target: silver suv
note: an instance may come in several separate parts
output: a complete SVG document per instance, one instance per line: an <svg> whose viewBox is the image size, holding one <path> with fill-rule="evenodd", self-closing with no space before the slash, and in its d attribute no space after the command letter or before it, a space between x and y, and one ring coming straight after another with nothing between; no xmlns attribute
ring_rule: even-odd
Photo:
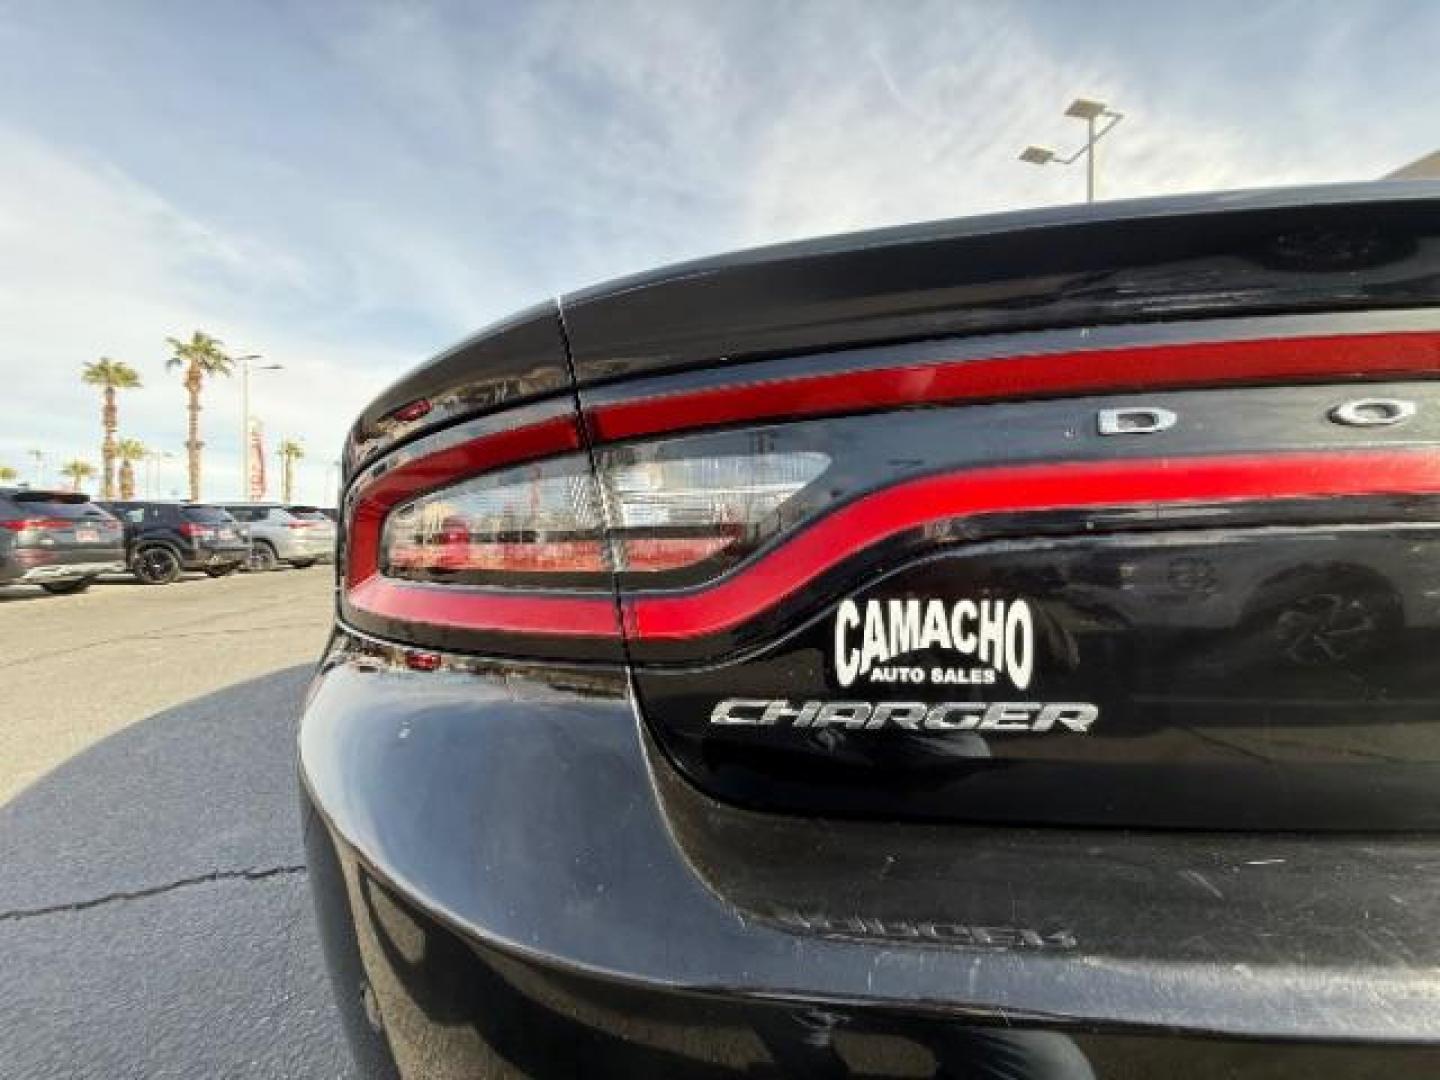
<svg viewBox="0 0 1440 1080"><path fill-rule="evenodd" d="M337 539L337 522L321 508L309 505L286 504L285 508L298 520L311 522L317 536L323 539L327 550L326 555L322 556L322 561L328 561L332 558Z"/></svg>
<svg viewBox="0 0 1440 1080"><path fill-rule="evenodd" d="M316 522L298 517L281 504L259 503L238 503L234 504L219 504L248 529L251 542L251 554L246 568L253 570L270 570L283 562L297 568L309 567L320 561L330 561L333 557L334 531L321 528Z"/></svg>

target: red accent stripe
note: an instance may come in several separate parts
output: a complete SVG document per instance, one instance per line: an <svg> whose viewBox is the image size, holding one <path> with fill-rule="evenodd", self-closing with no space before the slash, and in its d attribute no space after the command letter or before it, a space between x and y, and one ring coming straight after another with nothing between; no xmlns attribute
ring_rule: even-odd
<svg viewBox="0 0 1440 1080"><path fill-rule="evenodd" d="M957 360L730 385L595 406L590 414L598 440L611 441L720 424L936 403L1197 387L1440 375L1440 331L1406 332L1153 345L1063 353Z"/></svg>
<svg viewBox="0 0 1440 1080"><path fill-rule="evenodd" d="M351 605L372 615L413 623L468 630L568 637L618 637L619 627L614 602L608 594L594 599L478 590L443 586L423 586L375 575L351 588L347 598Z"/></svg>
<svg viewBox="0 0 1440 1080"><path fill-rule="evenodd" d="M728 579L688 595L633 597L623 602L627 634L638 639L680 639L706 636L732 628L795 593L832 566L896 534L929 524L979 513L1218 501L1388 494L1440 493L1440 453L1427 451L1271 454L1264 457L1216 457L1002 467L924 478L873 493L835 511Z"/></svg>

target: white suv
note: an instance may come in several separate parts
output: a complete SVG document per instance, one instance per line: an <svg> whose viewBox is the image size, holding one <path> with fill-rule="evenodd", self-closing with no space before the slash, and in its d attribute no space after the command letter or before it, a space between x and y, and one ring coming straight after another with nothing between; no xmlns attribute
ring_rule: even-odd
<svg viewBox="0 0 1440 1080"><path fill-rule="evenodd" d="M297 516L281 505L265 503L220 504L249 531L252 548L247 568L253 570L271 570L282 562L301 569L333 558L334 530L322 528L320 523Z"/></svg>

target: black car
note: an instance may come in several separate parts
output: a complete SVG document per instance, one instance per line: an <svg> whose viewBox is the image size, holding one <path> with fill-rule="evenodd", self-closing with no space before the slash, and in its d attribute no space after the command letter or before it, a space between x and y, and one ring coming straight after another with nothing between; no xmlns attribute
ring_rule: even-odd
<svg viewBox="0 0 1440 1080"><path fill-rule="evenodd" d="M71 593L86 590L101 573L124 571L125 550L120 524L84 493L0 486L0 584L35 584L52 593Z"/></svg>
<svg viewBox="0 0 1440 1080"><path fill-rule="evenodd" d="M191 502L125 500L104 502L104 506L124 523L127 564L140 582L151 584L173 583L185 570L202 571L210 577L222 577L237 571L249 557L250 545L232 517L224 509Z"/></svg>
<svg viewBox="0 0 1440 1080"><path fill-rule="evenodd" d="M772 248L685 265L562 297L497 324L399 380L360 414L346 445L337 627L306 699L299 744L313 890L333 982L361 1068L371 1076L798 1077L1429 1077L1440 1075L1440 665L1440 587L1440 186L1392 184L1108 204L931 224Z"/></svg>

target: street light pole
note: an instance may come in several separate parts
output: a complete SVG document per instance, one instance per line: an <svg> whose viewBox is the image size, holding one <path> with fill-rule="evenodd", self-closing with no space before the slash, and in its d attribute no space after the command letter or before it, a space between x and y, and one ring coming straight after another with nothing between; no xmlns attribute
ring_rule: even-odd
<svg viewBox="0 0 1440 1080"><path fill-rule="evenodd" d="M1095 198L1096 156L1096 141L1095 118L1093 115L1086 118L1088 135L1086 145L1086 203L1093 203Z"/></svg>
<svg viewBox="0 0 1440 1080"><path fill-rule="evenodd" d="M251 497L251 429L250 376L252 371L279 370L284 366L279 364L264 364L252 366L252 362L264 358L258 354L251 354L235 358L240 363L242 372L242 437L241 442L242 480L241 501L249 501Z"/></svg>
<svg viewBox="0 0 1440 1080"><path fill-rule="evenodd" d="M1097 101L1080 98L1073 101L1065 111L1065 116L1086 121L1087 127L1087 139L1084 145L1067 158L1060 157L1051 149L1034 145L1028 146L1019 156L1022 161L1037 165L1057 164L1066 165L1074 164L1083 154L1086 160L1086 203L1094 202L1096 194L1096 150L1098 142L1123 118L1122 114ZM1103 126L1097 127L1097 121L1103 119L1107 121Z"/></svg>

